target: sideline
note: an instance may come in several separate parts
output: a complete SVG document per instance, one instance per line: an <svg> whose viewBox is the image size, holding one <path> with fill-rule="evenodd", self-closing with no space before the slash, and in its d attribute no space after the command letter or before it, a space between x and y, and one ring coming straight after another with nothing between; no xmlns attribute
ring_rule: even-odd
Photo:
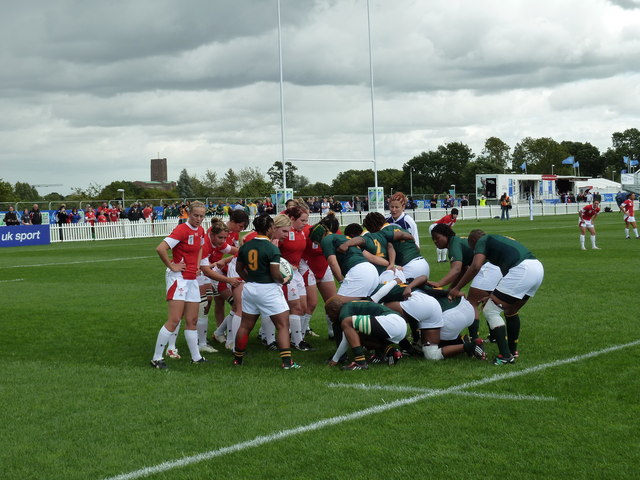
<svg viewBox="0 0 640 480"><path fill-rule="evenodd" d="M299 434L321 429L325 427L339 424L389 410L419 402L428 398L449 394L476 387L541 371L550 368L577 362L615 351L635 346L640 345L640 339L629 343L617 345L600 350L519 370L494 375L478 380L467 382L447 388L433 391L375 406L349 414L324 419L310 424L257 437L251 440L171 461L167 461L156 465L111 477L104 478L106 480L131 480L183 467L250 448L262 445Z"/></svg>
<svg viewBox="0 0 640 480"><path fill-rule="evenodd" d="M4 269L17 268L41 267L54 266L64 266L77 264L96 263L103 262L122 261L143 259L152 258L157 258L157 255L149 255L151 256L128 257L108 259L101 259L81 261L74 261L54 263L35 264L23 265L12 265L8 266L0 267L0 270Z"/></svg>

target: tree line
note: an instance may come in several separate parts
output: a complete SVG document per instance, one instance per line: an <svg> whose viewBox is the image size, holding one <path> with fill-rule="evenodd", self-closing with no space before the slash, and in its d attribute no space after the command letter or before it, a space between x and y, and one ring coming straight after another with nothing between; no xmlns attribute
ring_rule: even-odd
<svg viewBox="0 0 640 480"><path fill-rule="evenodd" d="M491 173L523 173L525 163L527 173L569 175L575 173L572 166L562 164L562 160L571 156L579 163L581 176L612 178L619 178L620 172L627 168L622 157L640 159L640 129L630 128L612 135L612 144L604 153L589 142L559 141L546 137L537 138L525 137L512 148L500 138L490 137L485 141L483 150L476 156L468 145L460 142L451 142L439 146L434 150L423 152L404 163L400 169L389 168L378 171L378 184L385 187L385 193L399 190L409 193L412 185L415 195L445 194L454 183L458 192L475 192L475 175ZM259 198L268 196L282 186L282 161L277 161L265 172L254 166L235 170L230 168L222 175L209 169L202 176L190 175L185 168L180 173L175 189L168 191L144 188L129 181L115 181L104 187L93 183L86 188L75 187L71 194L64 196L55 192L41 197L35 187L25 182L17 182L13 185L0 179L0 202L34 201L61 201L97 199L116 199L120 197L119 189L125 189L128 198L145 199L186 198ZM374 169L351 169L338 173L331 183L313 182L299 173L296 165L286 161L286 182L288 188L293 188L297 196L346 196L366 194L367 188L374 185Z"/></svg>

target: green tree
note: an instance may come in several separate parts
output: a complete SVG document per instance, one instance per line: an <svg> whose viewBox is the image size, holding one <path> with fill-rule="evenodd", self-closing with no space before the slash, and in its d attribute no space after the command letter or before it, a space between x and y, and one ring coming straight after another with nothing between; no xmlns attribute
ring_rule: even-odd
<svg viewBox="0 0 640 480"><path fill-rule="evenodd" d="M478 162L482 162L481 165L489 169L486 173L504 173L511 168L511 158L509 145L497 137L490 137L485 142L482 152L477 159Z"/></svg>
<svg viewBox="0 0 640 480"><path fill-rule="evenodd" d="M310 184L308 184L298 190L297 194L304 197L313 196L320 197L327 196L331 190L331 186L325 183L321 182L317 182Z"/></svg>
<svg viewBox="0 0 640 480"><path fill-rule="evenodd" d="M238 179L237 192L239 197L246 198L255 198L264 197L271 194L274 190L271 182L265 179L265 176L259 168L255 167L243 167L238 173Z"/></svg>
<svg viewBox="0 0 640 480"><path fill-rule="evenodd" d="M14 193L17 201L32 201L39 200L40 196L36 188L27 183L20 182L16 182L14 189Z"/></svg>
<svg viewBox="0 0 640 480"><path fill-rule="evenodd" d="M13 187L10 183L3 181L0 177L0 201L5 202L13 202L16 200L14 191Z"/></svg>
<svg viewBox="0 0 640 480"><path fill-rule="evenodd" d="M339 173L332 182L330 190L330 195L365 195L368 187L374 185L374 173L372 169L362 170L357 170L351 169ZM378 183L382 186L382 181ZM324 195L329 194L325 192Z"/></svg>
<svg viewBox="0 0 640 480"><path fill-rule="evenodd" d="M612 145L617 154L624 156L628 156L629 158L640 159L640 131L636 128L631 128L621 132L616 132L612 134Z"/></svg>
<svg viewBox="0 0 640 480"><path fill-rule="evenodd" d="M43 197L45 201L52 202L60 202L64 200L64 196L57 192L53 192L48 194Z"/></svg>
<svg viewBox="0 0 640 480"><path fill-rule="evenodd" d="M526 137L514 147L513 160L514 169L519 173L523 172L519 167L526 162L526 169L527 173L551 173L551 165L558 167L554 172L564 174L569 174L573 173L572 167L568 165L562 165L561 161L569 156L569 152L563 146L553 139L546 137L538 138Z"/></svg>
<svg viewBox="0 0 640 480"><path fill-rule="evenodd" d="M602 176L604 173L606 166L598 148L589 143L566 141L562 141L561 145L568 153L569 155L574 156L575 161L579 162L581 175L588 175L593 177Z"/></svg>
<svg viewBox="0 0 640 480"><path fill-rule="evenodd" d="M185 198L192 198L195 196L192 181L192 179L185 168L180 173L179 178L177 184L177 189L180 197Z"/></svg>
<svg viewBox="0 0 640 480"><path fill-rule="evenodd" d="M269 169L267 173L272 183L275 188L283 188L283 174L282 161L276 161ZM288 161L285 163L286 167L286 176L287 188L293 188L295 181L294 175L295 176L298 169L295 165Z"/></svg>
<svg viewBox="0 0 640 480"><path fill-rule="evenodd" d="M475 156L468 146L459 142L452 142L448 144L439 146L436 151L423 152L409 161L404 167L414 167L413 179L414 189L423 193L442 193L448 191L451 184L455 184L458 191L471 191L472 185L461 185L460 181L467 166Z"/></svg>
<svg viewBox="0 0 640 480"><path fill-rule="evenodd" d="M219 192L220 196L227 197L236 197L238 190L239 180L238 176L233 169L228 169L220 183L219 188Z"/></svg>
<svg viewBox="0 0 640 480"><path fill-rule="evenodd" d="M204 174L201 180L200 180L205 193L204 196L207 197L216 195L219 188L219 182L217 172L207 169Z"/></svg>

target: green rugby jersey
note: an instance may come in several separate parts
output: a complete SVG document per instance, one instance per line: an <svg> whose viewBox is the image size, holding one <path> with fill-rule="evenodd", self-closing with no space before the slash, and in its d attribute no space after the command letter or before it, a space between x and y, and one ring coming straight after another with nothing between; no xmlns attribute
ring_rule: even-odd
<svg viewBox="0 0 640 480"><path fill-rule="evenodd" d="M474 254L484 254L489 262L499 267L503 275L507 274L509 269L521 263L523 260L536 258L530 251L517 241L511 238L499 235L491 234L486 234L479 238L474 249Z"/></svg>
<svg viewBox="0 0 640 480"><path fill-rule="evenodd" d="M412 260L421 256L419 249L413 240L400 240L398 241L394 240L394 232L398 230L411 234L407 230L395 224L384 225L380 232L388 242L392 244L396 252L396 265L403 266L410 262Z"/></svg>
<svg viewBox="0 0 640 480"><path fill-rule="evenodd" d="M362 248L375 256L383 258L387 260L389 259L387 247L388 243L384 235L379 232L365 232L362 236L365 242ZM379 274L383 273L387 267L380 265L374 265L378 271Z"/></svg>
<svg viewBox="0 0 640 480"><path fill-rule="evenodd" d="M274 263L279 264L280 260L280 250L266 237L258 236L241 246L238 253L238 259L246 266L246 270L248 274L246 281L258 283L275 283L275 280L271 277L270 265Z"/></svg>
<svg viewBox="0 0 640 480"><path fill-rule="evenodd" d="M343 276L345 276L350 269L361 263L368 263L361 250L357 247L349 247L346 253L337 253L337 247L348 241L347 237L341 234L334 234L336 233L327 235L323 238L320 245L325 256L327 258L331 255L335 255L341 270Z"/></svg>
<svg viewBox="0 0 640 480"><path fill-rule="evenodd" d="M468 266L472 264L474 252L468 245L467 239L465 237L464 239L457 236L452 236L449 241L448 250L449 262L461 261L464 266Z"/></svg>
<svg viewBox="0 0 640 480"><path fill-rule="evenodd" d="M349 316L362 315L368 315L373 316L395 314L399 314L393 310L378 303L371 302L371 301L356 300L347 303L341 308L339 316L341 320Z"/></svg>

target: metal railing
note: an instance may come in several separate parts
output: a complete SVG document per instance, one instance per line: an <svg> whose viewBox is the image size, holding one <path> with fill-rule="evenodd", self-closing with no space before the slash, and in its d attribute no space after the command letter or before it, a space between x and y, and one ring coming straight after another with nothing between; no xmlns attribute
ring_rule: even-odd
<svg viewBox="0 0 640 480"><path fill-rule="evenodd" d="M134 238L167 237L178 224L177 219L171 219L148 222L143 221L133 222L125 219L112 223L97 223L93 226L88 223L68 224L60 226L51 224L51 243L109 240ZM458 220L467 220L501 218L501 207L496 205L481 206L458 207L459 213ZM547 204L539 203L533 205L533 213L534 217L572 214L577 215L580 205L574 203L570 204ZM419 209L406 211L419 223L436 221L448 213L450 209L437 208L435 209ZM336 214L341 225L347 225L351 223L361 223L368 212L345 212ZM523 205L515 204L509 212L510 218L530 217L529 205ZM617 204L613 202L603 202L600 207L604 211L607 206L615 212L619 211ZM313 224L319 222L321 214L310 214L309 223ZM203 225L206 230L210 223L210 219L206 219ZM247 230L252 230L250 225Z"/></svg>

